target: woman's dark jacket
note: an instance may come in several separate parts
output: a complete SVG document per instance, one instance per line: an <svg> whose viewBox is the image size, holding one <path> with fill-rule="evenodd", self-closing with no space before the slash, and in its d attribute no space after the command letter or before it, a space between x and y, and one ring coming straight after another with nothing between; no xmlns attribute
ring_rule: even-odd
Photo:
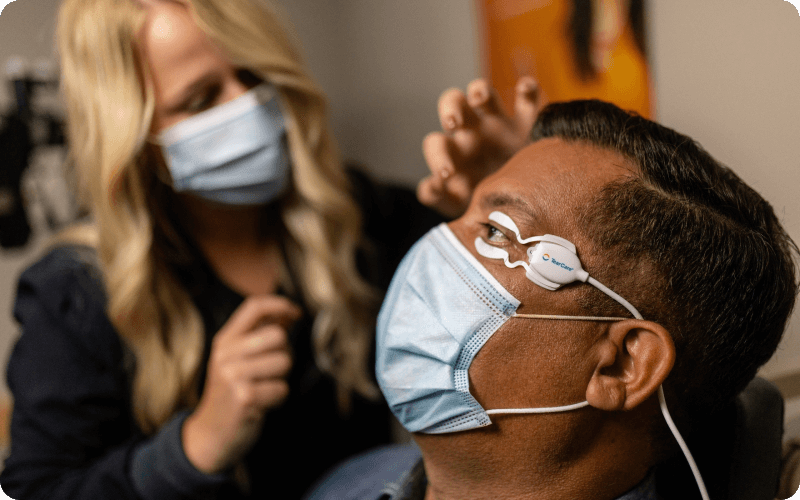
<svg viewBox="0 0 800 500"><path fill-rule="evenodd" d="M337 405L334 381L314 365L310 342L312 319L307 312L289 333L295 360L289 379L290 394L284 405L267 413L261 437L246 458L250 481L250 494L243 493L228 474L207 476L194 469L183 453L179 430L190 410L183 410L151 437L143 435L131 413L131 385L134 363L106 315L104 290L91 249L62 246L51 251L20 276L14 313L22 332L9 361L7 376L14 400L11 428L11 450L0 479L3 491L17 500L143 499L166 500L185 498L234 499L240 498L297 499L314 480L338 462L362 450L390 441L390 416L384 401L370 401L356 396L350 415L341 415ZM375 185L362 174L352 173L351 181L364 218L365 249L359 256L359 268L365 278L384 292L399 261L412 244L441 219L418 203L413 193L405 189ZM174 270L191 294L202 316L207 334L204 368L208 360L210 340L244 298L224 285L202 259ZM289 297L302 306L301 297Z"/></svg>

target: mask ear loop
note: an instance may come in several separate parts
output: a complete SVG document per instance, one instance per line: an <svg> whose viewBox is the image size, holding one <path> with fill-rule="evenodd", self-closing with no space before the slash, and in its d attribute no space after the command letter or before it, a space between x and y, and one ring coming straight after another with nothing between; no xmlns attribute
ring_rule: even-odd
<svg viewBox="0 0 800 500"><path fill-rule="evenodd" d="M662 384L657 390L661 412L668 426L683 452L691 469L701 494L703 500L709 500L707 490L699 470L691 453L675 424L668 410ZM526 244L531 242L542 241L543 236L535 236L523 240L516 225L508 215L498 211L494 211L489 215L489 219L499 224L514 233L521 244ZM626 300L592 277L587 275L586 281L601 291L624 307L637 319L643 320L642 316L635 307ZM479 240L487 247L496 249L505 254L506 266L513 267L508 264L508 253ZM566 247L576 254L575 246L567 240L563 240ZM521 411L516 413L546 413L531 411ZM539 315L515 315L523 318ZM529 269L524 262L519 262L514 265L521 264ZM569 317L574 320L581 317ZM580 407L580 403L572 406Z"/></svg>
<svg viewBox="0 0 800 500"><path fill-rule="evenodd" d="M584 401L582 402L564 406L548 408L535 408L513 409L507 409L485 410L485 413L489 415L502 414L536 414L555 413L571 411L585 407L589 405L588 401Z"/></svg>

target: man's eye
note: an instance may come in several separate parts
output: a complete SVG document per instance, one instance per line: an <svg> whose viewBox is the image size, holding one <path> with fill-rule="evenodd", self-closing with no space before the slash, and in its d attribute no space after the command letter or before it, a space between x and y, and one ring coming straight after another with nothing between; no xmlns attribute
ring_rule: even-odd
<svg viewBox="0 0 800 500"><path fill-rule="evenodd" d="M488 241L498 243L503 243L508 241L508 238L500 230L493 226L489 224L485 224L487 232L486 236Z"/></svg>

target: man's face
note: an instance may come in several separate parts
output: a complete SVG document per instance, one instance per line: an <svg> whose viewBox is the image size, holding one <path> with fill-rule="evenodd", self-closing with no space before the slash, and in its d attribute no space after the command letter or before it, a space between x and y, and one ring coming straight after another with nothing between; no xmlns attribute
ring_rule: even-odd
<svg viewBox="0 0 800 500"><path fill-rule="evenodd" d="M528 246L519 244L513 234L487 218L495 210L506 213L517 225L523 238L538 235L551 234L565 238L574 243L585 270L592 274L593 250L575 221L576 208L593 201L608 182L633 174L631 165L619 154L582 143L553 138L538 141L519 152L502 168L478 185L466 214L449 225L461 242L521 303L517 312L527 314L585 315L576 298L591 285L576 283L551 292L526 279L523 268L508 269L502 261L483 257L477 253L474 243L475 237L482 237L486 242L507 250L511 261L527 260L525 252ZM607 325L597 322L531 319L512 319L504 324L478 353L469 370L471 393L485 409L561 406L585 400L585 391L595 365L594 342ZM534 418L506 418L505 425L531 425L533 420L544 421L542 416ZM493 417L499 424L504 418Z"/></svg>

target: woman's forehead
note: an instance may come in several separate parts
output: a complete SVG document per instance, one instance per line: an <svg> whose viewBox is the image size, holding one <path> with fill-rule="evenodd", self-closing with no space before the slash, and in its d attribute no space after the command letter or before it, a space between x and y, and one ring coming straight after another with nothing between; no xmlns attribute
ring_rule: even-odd
<svg viewBox="0 0 800 500"><path fill-rule="evenodd" d="M199 79L206 73L226 65L227 61L222 53L197 24L187 6L176 2L156 2L147 7L147 17L139 37L140 43L144 52L144 59L149 67L158 99L164 102L173 102L190 83Z"/></svg>

